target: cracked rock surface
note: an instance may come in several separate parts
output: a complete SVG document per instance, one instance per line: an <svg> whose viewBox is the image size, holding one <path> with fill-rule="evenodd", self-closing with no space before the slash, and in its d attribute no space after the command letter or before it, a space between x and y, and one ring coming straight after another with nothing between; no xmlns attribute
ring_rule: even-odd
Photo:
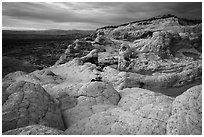
<svg viewBox="0 0 204 137"><path fill-rule="evenodd" d="M166 125L167 121L171 114L171 104L173 99L164 95L159 94L155 94L155 93L144 89L136 88L131 89L127 89L120 92L121 96L121 100L119 102L117 107L111 108L105 111L94 114L89 117L82 119L78 123L74 124L64 132L67 134L105 134L161 134L166 134Z"/></svg>
<svg viewBox="0 0 204 137"><path fill-rule="evenodd" d="M66 97L67 102L64 101L63 103L67 105L63 105L63 114L67 128L68 127L84 118L88 117L95 113L99 111L104 111L109 108L114 107L115 104L116 106L120 99L120 97L118 93L111 85L101 82L90 82L81 87L77 93L71 94ZM69 100L73 100L71 102L67 101Z"/></svg>
<svg viewBox="0 0 204 137"><path fill-rule="evenodd" d="M4 132L9 130L26 126L33 124L40 124L64 130L64 125L62 120L61 113L58 103L38 84L34 84L29 82L21 81L12 84L8 87L6 91L7 97L5 100L5 102L2 107L2 126L3 124L2 131Z"/></svg>
<svg viewBox="0 0 204 137"><path fill-rule="evenodd" d="M3 135L64 135L64 132L54 128L48 127L41 125L32 125L24 127L11 130L3 133Z"/></svg>

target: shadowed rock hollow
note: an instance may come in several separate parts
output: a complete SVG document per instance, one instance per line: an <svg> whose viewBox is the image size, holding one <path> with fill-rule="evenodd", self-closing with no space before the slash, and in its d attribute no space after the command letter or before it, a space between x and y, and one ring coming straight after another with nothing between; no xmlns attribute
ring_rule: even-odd
<svg viewBox="0 0 204 137"><path fill-rule="evenodd" d="M42 70L37 70L31 73L27 73L20 71L8 74L3 78L2 89L2 118L3 134L43 134L92 135L189 135L202 134L202 29L202 25L199 21L187 20L171 15L164 15L140 21L133 22L116 26L107 26L96 30L90 37L76 40L68 46L65 52L53 66Z"/></svg>

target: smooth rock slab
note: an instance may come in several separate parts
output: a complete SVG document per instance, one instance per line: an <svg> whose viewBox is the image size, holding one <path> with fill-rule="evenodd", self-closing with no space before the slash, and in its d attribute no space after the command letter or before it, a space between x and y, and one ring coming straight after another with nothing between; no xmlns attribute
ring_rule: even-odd
<svg viewBox="0 0 204 137"><path fill-rule="evenodd" d="M48 126L57 128L62 130L64 129L64 125L62 119L61 112L59 108L58 102L51 97L39 84L35 84L23 81L19 81L21 82L16 82L12 84L7 88L6 93L8 97L3 105L2 110L2 130L3 132L17 128L23 127L26 126L33 124L40 124Z"/></svg>
<svg viewBox="0 0 204 137"><path fill-rule="evenodd" d="M8 131L3 133L3 135L64 135L64 132L54 128L48 127L41 125L31 125L26 127L20 128L19 128L11 130Z"/></svg>

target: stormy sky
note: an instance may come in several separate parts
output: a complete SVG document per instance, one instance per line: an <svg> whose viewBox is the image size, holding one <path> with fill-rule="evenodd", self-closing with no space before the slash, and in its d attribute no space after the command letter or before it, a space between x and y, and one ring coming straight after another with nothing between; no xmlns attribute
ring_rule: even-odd
<svg viewBox="0 0 204 137"><path fill-rule="evenodd" d="M103 26L110 25L118 25L124 23L141 19L146 19L154 16L166 14L173 14L178 16L187 18L192 19L202 19L202 3L200 2L191 3L187 2L163 2L165 3L157 2L143 2L145 3L137 2L101 2L89 3L91 2L81 3L66 2L64 3L32 2L34 3L28 2L2 2L2 25L3 29L27 30L50 29L64 29L68 30L73 29L81 29L85 30L90 29L95 29Z"/></svg>

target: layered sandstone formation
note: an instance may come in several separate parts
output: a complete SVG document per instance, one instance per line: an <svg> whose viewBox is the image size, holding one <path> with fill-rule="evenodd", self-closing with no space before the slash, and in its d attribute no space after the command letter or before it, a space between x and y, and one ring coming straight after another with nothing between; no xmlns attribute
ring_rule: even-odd
<svg viewBox="0 0 204 137"><path fill-rule="evenodd" d="M165 15L152 18L145 20L133 22L116 26L109 26L97 29L89 38L80 39L71 44L57 62L51 67L41 70L37 70L30 73L21 71L14 72L7 75L3 78L2 89L2 120L3 134L13 134L17 135L28 134L51 134L56 135L61 134L76 135L130 135L166 135L202 134L202 30L202 24L198 22L183 19L170 15Z"/></svg>

